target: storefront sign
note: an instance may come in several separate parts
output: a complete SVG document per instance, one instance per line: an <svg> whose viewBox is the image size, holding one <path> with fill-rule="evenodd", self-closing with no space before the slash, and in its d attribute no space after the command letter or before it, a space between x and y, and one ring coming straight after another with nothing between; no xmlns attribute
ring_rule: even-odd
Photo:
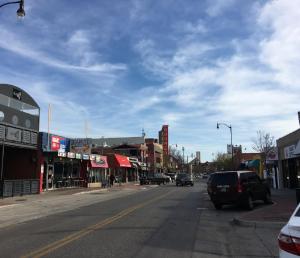
<svg viewBox="0 0 300 258"><path fill-rule="evenodd" d="M102 165L106 163L106 158L107 160L106 156L94 155L96 156L95 159L96 163Z"/></svg>
<svg viewBox="0 0 300 258"><path fill-rule="evenodd" d="M82 159L82 155L80 153L76 153L75 155L76 159Z"/></svg>
<svg viewBox="0 0 300 258"><path fill-rule="evenodd" d="M89 160L90 158L91 157L87 154L83 154L82 157L83 160Z"/></svg>
<svg viewBox="0 0 300 258"><path fill-rule="evenodd" d="M37 145L38 134L33 132L31 132L31 144L36 145Z"/></svg>
<svg viewBox="0 0 300 258"><path fill-rule="evenodd" d="M5 137L5 126L1 125L0 128L0 139L4 139Z"/></svg>
<svg viewBox="0 0 300 258"><path fill-rule="evenodd" d="M13 98L20 100L21 100L22 96L22 92L20 90L14 89L13 90L13 95L12 93Z"/></svg>
<svg viewBox="0 0 300 258"><path fill-rule="evenodd" d="M58 136L52 136L51 139L51 150L54 151L58 151L60 147L60 137Z"/></svg>
<svg viewBox="0 0 300 258"><path fill-rule="evenodd" d="M58 157L66 157L66 152L58 152Z"/></svg>
<svg viewBox="0 0 300 258"><path fill-rule="evenodd" d="M66 146L66 139L62 137L58 136L52 136L51 139L51 151L54 151L65 152Z"/></svg>
<svg viewBox="0 0 300 258"><path fill-rule="evenodd" d="M7 132L6 139L9 140L17 142L21 142L21 138L22 132L20 129L13 128L11 127L7 127Z"/></svg>
<svg viewBox="0 0 300 258"><path fill-rule="evenodd" d="M67 155L68 158L75 158L75 153L71 152L68 152Z"/></svg>
<svg viewBox="0 0 300 258"><path fill-rule="evenodd" d="M23 137L22 141L23 143L27 143L30 144L31 142L31 133L32 132L23 130Z"/></svg>
<svg viewBox="0 0 300 258"><path fill-rule="evenodd" d="M270 151L267 156L267 161L273 161L278 160L278 153L276 148L275 148L271 150Z"/></svg>
<svg viewBox="0 0 300 258"><path fill-rule="evenodd" d="M291 145L284 148L284 157L285 159L289 159L294 157L294 151L296 147L295 145Z"/></svg>

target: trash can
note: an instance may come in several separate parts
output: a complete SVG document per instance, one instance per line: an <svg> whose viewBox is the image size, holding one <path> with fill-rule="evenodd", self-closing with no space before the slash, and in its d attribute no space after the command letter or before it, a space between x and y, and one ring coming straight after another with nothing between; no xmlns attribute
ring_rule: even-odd
<svg viewBox="0 0 300 258"><path fill-rule="evenodd" d="M296 188L296 199L298 205L300 201L300 188Z"/></svg>

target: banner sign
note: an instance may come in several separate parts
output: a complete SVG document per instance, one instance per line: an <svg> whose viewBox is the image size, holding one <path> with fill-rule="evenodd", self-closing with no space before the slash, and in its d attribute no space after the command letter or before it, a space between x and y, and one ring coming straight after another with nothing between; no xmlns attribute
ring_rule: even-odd
<svg viewBox="0 0 300 258"><path fill-rule="evenodd" d="M75 153L69 152L67 154L68 159L69 158L75 158Z"/></svg>
<svg viewBox="0 0 300 258"><path fill-rule="evenodd" d="M66 152L58 152L58 157L66 157Z"/></svg>
<svg viewBox="0 0 300 258"><path fill-rule="evenodd" d="M66 148L66 139L62 137L58 136L52 136L51 139L51 151L54 151L65 152Z"/></svg>
<svg viewBox="0 0 300 258"><path fill-rule="evenodd" d="M6 139L9 140L17 142L21 142L22 131L20 129L9 127L7 127L7 132Z"/></svg>
<svg viewBox="0 0 300 258"><path fill-rule="evenodd" d="M296 147L295 145L291 145L284 148L284 158L286 159L293 158L294 156L294 151Z"/></svg>
<svg viewBox="0 0 300 258"><path fill-rule="evenodd" d="M30 144L31 142L31 133L32 132L28 131L23 130L23 141L22 139L23 143L27 143Z"/></svg>
<svg viewBox="0 0 300 258"><path fill-rule="evenodd" d="M82 157L83 160L89 160L90 158L91 157L87 154L83 154Z"/></svg>

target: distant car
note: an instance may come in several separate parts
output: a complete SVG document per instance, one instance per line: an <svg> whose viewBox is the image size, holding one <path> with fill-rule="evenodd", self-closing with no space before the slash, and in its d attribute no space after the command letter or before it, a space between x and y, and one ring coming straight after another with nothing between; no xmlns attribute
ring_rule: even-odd
<svg viewBox="0 0 300 258"><path fill-rule="evenodd" d="M300 204L299 204L290 218L287 224L282 228L280 233L278 237L279 253L279 257L282 258L299 258L300 254Z"/></svg>
<svg viewBox="0 0 300 258"><path fill-rule="evenodd" d="M191 175L187 174L178 174L178 175L176 179L176 186L183 186L188 185L192 186L194 185L193 178Z"/></svg>
<svg viewBox="0 0 300 258"><path fill-rule="evenodd" d="M207 173L203 173L202 175L202 179L204 179L208 178L208 174Z"/></svg>
<svg viewBox="0 0 300 258"><path fill-rule="evenodd" d="M151 184L158 184L158 185L167 183L168 181L169 183L169 177L168 179L165 175L158 173L155 174L141 177L140 178L140 185Z"/></svg>
<svg viewBox="0 0 300 258"><path fill-rule="evenodd" d="M222 172L218 172L211 174L207 182L207 191L216 209L221 209L223 205L228 204L236 204L245 206L247 209L252 210L254 206L253 207L253 202L257 200L262 200L266 203L271 203L271 194L270 189L267 183L258 176L255 172L251 171L226 171Z"/></svg>

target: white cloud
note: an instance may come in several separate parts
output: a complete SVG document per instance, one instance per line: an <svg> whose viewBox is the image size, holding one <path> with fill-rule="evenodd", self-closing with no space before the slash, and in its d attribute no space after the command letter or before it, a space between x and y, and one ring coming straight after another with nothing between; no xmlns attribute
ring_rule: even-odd
<svg viewBox="0 0 300 258"><path fill-rule="evenodd" d="M199 43L199 39L187 37L178 38L177 47L172 53L170 49L155 51L157 42L146 40L139 43L144 66L149 71L162 77L166 80L160 90L161 97L168 96L168 100L176 104L172 112L161 103L162 120L168 123L182 124L182 130L190 131L193 125L187 123L193 114L195 120L200 119L204 124L218 121L231 122L236 129L235 134L237 144L249 143L250 135L259 130L265 130L278 137L297 128L296 115L299 108L300 89L298 68L300 64L300 54L297 50L300 44L300 30L299 9L290 1L272 1L260 9L256 6L258 20L256 29L249 39L235 39L232 44L236 51L230 56L217 58L211 61L209 65L204 61L207 53L222 49L221 47L212 45L207 40ZM235 1L219 1L215 7L210 10L210 15L216 15L230 6ZM200 109L206 110L212 116L196 111Z"/></svg>
<svg viewBox="0 0 300 258"><path fill-rule="evenodd" d="M262 29L269 31L269 36L260 42L260 46L261 48L260 61L266 64L275 70L275 79L280 83L286 86L300 89L300 79L299 75L300 55L299 49L300 41L300 21L299 19L300 15L299 2L291 0L279 0L277 1L272 1L266 4L261 11L258 22Z"/></svg>
<svg viewBox="0 0 300 258"><path fill-rule="evenodd" d="M43 64L57 68L77 71L98 73L108 73L123 70L127 70L126 65L122 64L97 63L90 65L74 65L52 57L45 52L38 49L35 44L29 43L22 39L18 36L8 31L0 26L0 48L10 51L16 54Z"/></svg>

